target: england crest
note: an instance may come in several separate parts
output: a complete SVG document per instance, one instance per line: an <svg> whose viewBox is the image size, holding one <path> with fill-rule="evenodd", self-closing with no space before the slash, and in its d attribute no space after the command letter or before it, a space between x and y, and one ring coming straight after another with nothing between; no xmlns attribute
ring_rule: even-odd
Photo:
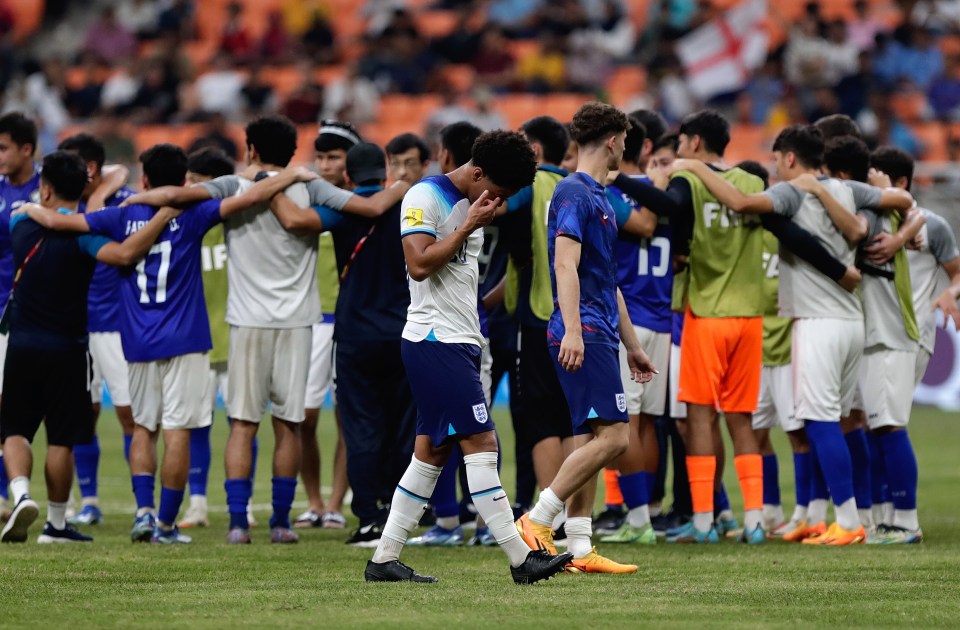
<svg viewBox="0 0 960 630"><path fill-rule="evenodd" d="M489 418L487 408L485 404L477 404L472 407L474 418L475 416L476 421L482 424L487 422Z"/></svg>
<svg viewBox="0 0 960 630"><path fill-rule="evenodd" d="M616 402L618 411L622 412L626 411L627 408L625 394L621 393L616 394Z"/></svg>

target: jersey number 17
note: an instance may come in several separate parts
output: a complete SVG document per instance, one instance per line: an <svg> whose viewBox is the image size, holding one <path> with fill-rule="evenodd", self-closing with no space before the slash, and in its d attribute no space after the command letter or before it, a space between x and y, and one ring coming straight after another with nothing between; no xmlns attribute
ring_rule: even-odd
<svg viewBox="0 0 960 630"><path fill-rule="evenodd" d="M165 303L167 296L167 279L170 263L172 248L170 241L163 241L152 246L145 258L136 265L138 287L140 291L140 304L151 304L150 297L148 293L148 277L146 271L146 263L148 257L159 254L161 258L156 280L155 303Z"/></svg>

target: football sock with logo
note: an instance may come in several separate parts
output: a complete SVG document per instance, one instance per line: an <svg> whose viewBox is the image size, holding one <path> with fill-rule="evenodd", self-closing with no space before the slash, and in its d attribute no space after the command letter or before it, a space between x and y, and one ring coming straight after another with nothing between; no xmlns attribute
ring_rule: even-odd
<svg viewBox="0 0 960 630"><path fill-rule="evenodd" d="M529 514L529 519L534 522L546 526L552 526L556 517L564 508L564 504L549 487L541 491L536 503Z"/></svg>
<svg viewBox="0 0 960 630"><path fill-rule="evenodd" d="M853 491L853 475L850 454L838 422L807 420L805 424L812 448L815 452L834 503L837 524L845 530L854 530L861 526Z"/></svg>
<svg viewBox="0 0 960 630"><path fill-rule="evenodd" d="M389 515L373 558L373 562L382 563L398 559L401 551L412 530L416 528L427 506L428 501L433 492L442 469L419 460L414 456L395 490L391 504Z"/></svg>
<svg viewBox="0 0 960 630"><path fill-rule="evenodd" d="M177 517L185 494L183 489L178 490L161 486L160 503L157 517L159 526L165 529L171 529L175 526Z"/></svg>
<svg viewBox="0 0 960 630"><path fill-rule="evenodd" d="M195 496L206 496L209 472L212 456L210 437L212 425L191 430L189 451L190 455L190 465L188 477L189 488L191 499Z"/></svg>
<svg viewBox="0 0 960 630"><path fill-rule="evenodd" d="M290 528L290 519L289 515L294 498L297 481L296 478L282 477L272 477L272 504L273 512L270 519L270 527Z"/></svg>
<svg viewBox="0 0 960 630"><path fill-rule="evenodd" d="M251 494L251 486L249 478L234 478L225 480L224 484L227 500L230 523L230 528L249 529L249 523L247 513L247 507Z"/></svg>
<svg viewBox="0 0 960 630"><path fill-rule="evenodd" d="M603 472L604 487L605 493L604 502L606 510L621 510L624 500L619 482L619 474L617 470L605 468Z"/></svg>
<svg viewBox="0 0 960 630"><path fill-rule="evenodd" d="M633 527L641 528L650 523L650 518L648 505L649 501L649 485L646 472L640 472L619 476L619 486L628 509L627 522Z"/></svg>
<svg viewBox="0 0 960 630"><path fill-rule="evenodd" d="M486 452L463 456L471 495L478 513L501 548L508 556L511 566L516 567L522 565L531 550L520 536L515 525L509 499L502 487L497 468L498 456L496 452Z"/></svg>
<svg viewBox="0 0 960 630"><path fill-rule="evenodd" d="M155 476L151 474L138 474L132 476L132 485L137 505L137 517L141 516L146 513L154 511L155 505L154 501L155 483Z"/></svg>
<svg viewBox="0 0 960 630"><path fill-rule="evenodd" d="M95 502L98 492L98 481L97 476L100 457L101 452L98 437L94 436L90 443L74 445L73 450L77 479L84 505Z"/></svg>
<svg viewBox="0 0 960 630"><path fill-rule="evenodd" d="M701 532L708 532L713 525L714 515L714 482L716 471L716 456L695 456L687 455L686 460L686 466L690 483L690 488L693 510L693 519L695 528Z"/></svg>
<svg viewBox="0 0 960 630"><path fill-rule="evenodd" d="M744 520L744 526L747 531L753 531L758 527L762 526L762 512L764 501L764 490L763 459L760 454L745 454L734 457L734 462L742 493L745 513Z"/></svg>
<svg viewBox="0 0 960 630"><path fill-rule="evenodd" d="M892 501L894 506L893 525L912 530L919 529L917 505L918 465L907 430L896 430L880 436L886 461Z"/></svg>

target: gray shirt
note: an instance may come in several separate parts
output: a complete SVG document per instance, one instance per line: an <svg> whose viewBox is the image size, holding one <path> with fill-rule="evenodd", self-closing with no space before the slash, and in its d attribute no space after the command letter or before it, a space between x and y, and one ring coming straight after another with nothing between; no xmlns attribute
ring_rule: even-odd
<svg viewBox="0 0 960 630"><path fill-rule="evenodd" d="M343 209L354 194L346 190L340 188L322 179L316 179L306 183L307 191L309 195L309 205L322 205L338 211Z"/></svg>
<svg viewBox="0 0 960 630"><path fill-rule="evenodd" d="M940 270L942 266L960 257L957 241L948 223L940 216L924 208L918 208L926 219L926 224L920 229L921 250L907 250L915 309L920 330L920 348L931 354L934 349L936 317L931 307L939 292L939 282L942 277Z"/></svg>
<svg viewBox="0 0 960 630"><path fill-rule="evenodd" d="M859 320L863 317L859 299L785 248L780 248L780 269L779 302L781 316L793 318L827 318ZM816 196L804 193L788 183L778 183L764 193L771 198L775 212L788 217L815 237L834 258L849 266L855 262L855 247L848 242L834 224L826 210ZM838 180L821 178L821 182L835 199L846 207L851 214L855 213L854 193Z"/></svg>

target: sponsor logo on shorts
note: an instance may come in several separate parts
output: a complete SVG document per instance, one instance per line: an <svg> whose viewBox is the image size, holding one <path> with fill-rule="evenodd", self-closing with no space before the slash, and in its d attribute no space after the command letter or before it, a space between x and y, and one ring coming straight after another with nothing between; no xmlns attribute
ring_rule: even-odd
<svg viewBox="0 0 960 630"><path fill-rule="evenodd" d="M621 393L616 395L616 402L618 411L623 412L627 410L626 399L625 394Z"/></svg>
<svg viewBox="0 0 960 630"><path fill-rule="evenodd" d="M408 208L406 213L407 223L408 227L415 227L419 226L423 224L423 210L416 208Z"/></svg>
<svg viewBox="0 0 960 630"><path fill-rule="evenodd" d="M485 404L477 404L472 407L473 414L477 422L483 424L487 422L489 418L487 408Z"/></svg>

